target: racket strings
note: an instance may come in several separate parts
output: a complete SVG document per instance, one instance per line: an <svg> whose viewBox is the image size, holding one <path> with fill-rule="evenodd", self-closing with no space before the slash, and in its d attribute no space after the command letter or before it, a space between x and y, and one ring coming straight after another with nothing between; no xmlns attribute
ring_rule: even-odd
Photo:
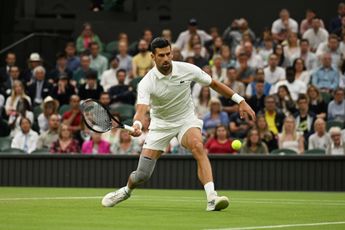
<svg viewBox="0 0 345 230"><path fill-rule="evenodd" d="M103 132L108 130L112 127L111 119L107 112L102 106L95 102L90 102L85 104L83 110L85 121L90 127L96 131Z"/></svg>

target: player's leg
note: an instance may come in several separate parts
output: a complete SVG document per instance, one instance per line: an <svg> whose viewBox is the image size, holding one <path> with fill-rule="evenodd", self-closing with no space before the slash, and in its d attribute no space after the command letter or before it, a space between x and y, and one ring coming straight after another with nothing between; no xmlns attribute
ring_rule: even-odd
<svg viewBox="0 0 345 230"><path fill-rule="evenodd" d="M200 128L192 127L183 133L181 141L182 146L183 146L192 152L193 156L197 160L198 175L199 179L204 186L207 198L207 211L215 211L220 210L226 208L229 204L228 198L223 196L221 197L218 196L214 188L214 185L211 165L206 152L203 146L202 137Z"/></svg>

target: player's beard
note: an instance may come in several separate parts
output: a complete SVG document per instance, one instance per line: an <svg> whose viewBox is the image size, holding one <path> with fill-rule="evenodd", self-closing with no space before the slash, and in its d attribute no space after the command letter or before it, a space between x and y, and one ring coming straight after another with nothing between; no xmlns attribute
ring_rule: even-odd
<svg viewBox="0 0 345 230"><path fill-rule="evenodd" d="M165 75L170 74L172 70L172 66L171 62L165 62L160 66L158 67L159 71Z"/></svg>

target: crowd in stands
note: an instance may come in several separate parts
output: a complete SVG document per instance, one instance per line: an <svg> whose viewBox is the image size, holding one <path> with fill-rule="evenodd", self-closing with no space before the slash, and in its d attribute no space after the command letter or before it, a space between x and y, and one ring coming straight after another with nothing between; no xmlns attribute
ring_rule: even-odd
<svg viewBox="0 0 345 230"><path fill-rule="evenodd" d="M16 66L16 53L9 52L6 57L6 65L0 68L0 96L1 120L8 128L1 128L0 135L11 137L11 147L21 149L28 154L40 148L55 154L63 153L76 154L139 154L149 127L150 119L148 111L141 138L133 138L126 131L115 129L103 134L95 133L89 130L84 126L79 105L80 101L89 98L97 99L122 121L130 121L135 111L136 95L136 88L139 82L153 66L149 45L154 36L163 36L172 43L173 60L195 64L211 76L227 85L244 97L257 114L257 120L253 121L247 117L240 118L237 104L208 88L193 83L191 89L196 114L204 123L203 132L206 148L209 154L225 153L232 154L269 154L278 148L291 150L300 155L311 149L324 149L329 155L345 155L345 149L345 3L340 3L334 17L329 23L324 21L312 10L307 10L305 19L299 23L291 17L288 9L282 9L270 28L256 35L245 18L236 19L222 32L216 27L209 28L209 33L199 28L198 21L193 18L189 20L187 29L178 34L176 41L170 29L164 29L160 34L154 35L150 29L145 29L141 37L131 41L125 32L119 33L117 38L107 44L102 43L102 37L94 33L91 24L85 22L81 33L75 41L67 42L64 50L56 55L56 67L46 70L44 60L38 52L32 52L28 59L28 66ZM176 140L172 140L166 151L173 153L183 153L188 152L180 146ZM241 150L237 152L230 145L235 138L244 142Z"/></svg>

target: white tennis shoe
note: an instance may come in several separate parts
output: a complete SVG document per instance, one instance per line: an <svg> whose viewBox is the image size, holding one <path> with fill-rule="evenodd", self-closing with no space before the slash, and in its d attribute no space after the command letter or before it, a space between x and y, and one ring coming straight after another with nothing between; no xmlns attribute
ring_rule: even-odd
<svg viewBox="0 0 345 230"><path fill-rule="evenodd" d="M229 201L228 197L224 196L218 196L217 193L213 193L215 194L211 194L208 199L206 211L219 211L228 207L229 205Z"/></svg>
<svg viewBox="0 0 345 230"><path fill-rule="evenodd" d="M102 200L102 205L105 207L112 207L121 202L129 198L130 196L130 194L125 191L125 187L123 187L118 190L114 192L111 192L105 195Z"/></svg>

